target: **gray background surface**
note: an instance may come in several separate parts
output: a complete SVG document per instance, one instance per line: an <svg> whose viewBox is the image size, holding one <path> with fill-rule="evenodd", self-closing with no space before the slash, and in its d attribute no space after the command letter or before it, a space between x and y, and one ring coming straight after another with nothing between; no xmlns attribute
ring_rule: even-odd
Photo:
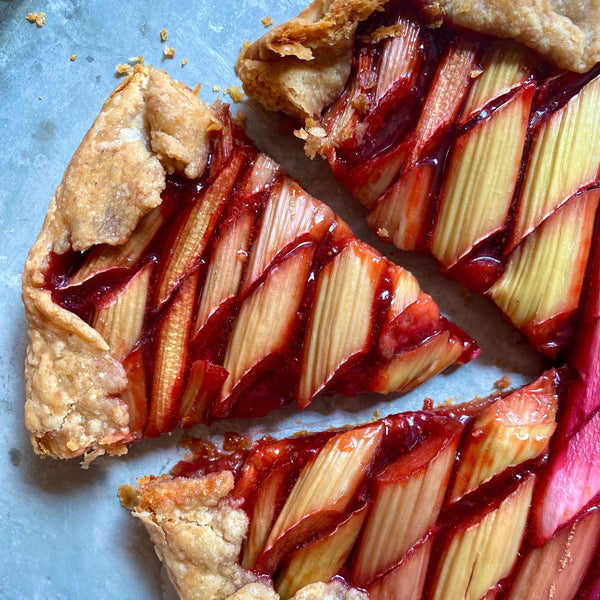
<svg viewBox="0 0 600 600"><path fill-rule="evenodd" d="M212 102L219 95L212 88L238 84L232 67L243 39L255 39L266 30L259 19L270 14L277 23L298 13L303 0L109 1L59 1L0 0L0 376L0 599L154 599L174 597L142 527L121 508L116 497L117 487L149 473L165 472L182 454L176 447L178 434L138 444L121 459L100 458L85 472L76 461L41 460L33 454L23 422L24 386L23 365L27 341L25 321L20 296L20 276L28 250L38 233L50 198L70 157L118 79L114 66L137 54L191 86L203 82L202 99ZM322 161L305 159L298 141L278 135L281 119L248 102L240 106L247 116L248 131L262 149L275 157L316 196L328 202L349 222L355 232L418 276L424 289L433 295L443 311L479 340L483 353L476 362L440 375L412 393L397 399L368 396L353 400L336 397L317 401L299 416L289 409L254 423L219 422L212 429L200 428L199 432L218 440L221 432L237 428L255 435L265 432L285 434L298 429L316 429L368 419L376 409L383 414L421 406L424 398L465 400L494 391L494 382L506 373L516 386L533 379L541 370L541 361L484 299L467 302L458 285L443 279L430 259L402 253L376 240L364 224L362 208L345 194ZM163 60L159 31L168 28L168 44L177 50L174 60ZM44 10L48 23L40 29L25 20L26 13Z"/></svg>

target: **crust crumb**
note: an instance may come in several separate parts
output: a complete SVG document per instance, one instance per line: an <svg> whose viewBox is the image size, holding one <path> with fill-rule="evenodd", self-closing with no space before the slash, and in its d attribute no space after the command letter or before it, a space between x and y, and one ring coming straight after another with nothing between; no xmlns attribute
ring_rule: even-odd
<svg viewBox="0 0 600 600"><path fill-rule="evenodd" d="M198 82L193 89L193 92L192 92L195 96L199 96L202 85L200 82Z"/></svg>
<svg viewBox="0 0 600 600"><path fill-rule="evenodd" d="M74 54L70 56L70 61L73 62L77 59L77 54Z"/></svg>
<svg viewBox="0 0 600 600"><path fill-rule="evenodd" d="M181 62L181 67L184 67L188 62L188 58L184 58Z"/></svg>
<svg viewBox="0 0 600 600"><path fill-rule="evenodd" d="M46 24L46 16L44 12L31 12L33 13L28 13L25 17L28 22L33 23L39 28Z"/></svg>
<svg viewBox="0 0 600 600"><path fill-rule="evenodd" d="M175 57L175 53L176 53L174 48L168 45L165 45L163 53L164 58L168 59L172 59Z"/></svg>
<svg viewBox="0 0 600 600"><path fill-rule="evenodd" d="M243 91L242 86L233 86L229 85L226 89L224 93L230 96L234 103L240 102L243 99L245 95Z"/></svg>
<svg viewBox="0 0 600 600"><path fill-rule="evenodd" d="M219 85L214 85L212 86L212 90L215 94L216 93L220 92L221 88Z"/></svg>
<svg viewBox="0 0 600 600"><path fill-rule="evenodd" d="M144 59L143 55L137 55L139 56L129 58L128 61L131 64L144 64Z"/></svg>
<svg viewBox="0 0 600 600"><path fill-rule="evenodd" d="M273 21L274 22L271 16L267 16L263 18L262 17L261 21L264 27L267 28L273 25Z"/></svg>
<svg viewBox="0 0 600 600"><path fill-rule="evenodd" d="M166 42L168 37L168 29L165 28L160 31L160 41L162 42Z"/></svg>
<svg viewBox="0 0 600 600"><path fill-rule="evenodd" d="M505 375L502 377L494 383L494 387L499 390L504 390L508 388L512 385L512 380L507 376Z"/></svg>
<svg viewBox="0 0 600 600"><path fill-rule="evenodd" d="M369 35L360 36L360 39L366 43L376 44L387 38L400 37L405 33L405 27L401 24L398 23L390 26L381 26Z"/></svg>
<svg viewBox="0 0 600 600"><path fill-rule="evenodd" d="M129 75L133 72L133 68L130 64L126 63L119 63L121 64L117 64L115 68L116 72L119 76L128 75Z"/></svg>

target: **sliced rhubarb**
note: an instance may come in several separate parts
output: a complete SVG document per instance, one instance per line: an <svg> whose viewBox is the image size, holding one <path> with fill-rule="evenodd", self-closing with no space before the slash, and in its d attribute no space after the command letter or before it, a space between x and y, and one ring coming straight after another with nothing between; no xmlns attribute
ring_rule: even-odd
<svg viewBox="0 0 600 600"><path fill-rule="evenodd" d="M421 155L424 149L430 145L435 137L440 138L454 121L459 109L464 101L464 97L470 85L477 55L477 44L467 39L463 40L459 39L451 44L439 66L421 112L414 134L414 147L412 153L412 160L416 161Z"/></svg>
<svg viewBox="0 0 600 600"><path fill-rule="evenodd" d="M199 439L186 445L196 451L173 470L181 478L199 479L224 470L236 481L230 494L220 506L242 507L250 521L240 561L244 567L261 577L271 576L282 596L287 598L309 583L344 577L349 585L367 591L374 600L429 598L488 600L521 598L525 594L568 600L579 597L576 591L593 589L600 538L600 519L596 503L580 512L539 548L531 536L535 519L534 487L543 476L548 435L565 371L545 373L537 382L504 397L494 396L459 405L390 416L370 424L344 430L330 430L276 441L263 437L250 448L230 438L227 451L221 452ZM473 462L474 445L496 444L499 457L484 455L481 465ZM449 490L473 468L475 474L458 494ZM507 447L517 439L517 450L510 453Z"/></svg>
<svg viewBox="0 0 600 600"><path fill-rule="evenodd" d="M378 74L375 96L376 103L388 93L392 91L395 97L404 96L413 87L420 62L422 58L422 54L419 48L421 41L421 32L419 27L411 20L404 18L399 18L397 23L393 26L392 35L383 42L383 47L377 68Z"/></svg>
<svg viewBox="0 0 600 600"><path fill-rule="evenodd" d="M225 229L217 241L207 270L205 282L199 302L194 329L194 338L198 335L199 331L206 325L208 320L227 300L235 297L239 290L241 280L248 258L248 252L250 245L250 237L254 223L253 209L241 209Z"/></svg>
<svg viewBox="0 0 600 600"><path fill-rule="evenodd" d="M498 507L490 511L476 523L465 528L457 527L450 535L441 556L428 597L437 600L449 600L469 598L476 599L481 598L504 577L508 575L514 564L524 536L535 477L530 474L504 499Z"/></svg>
<svg viewBox="0 0 600 600"><path fill-rule="evenodd" d="M276 581L276 588L282 599L286 600L292 596L301 588L311 583L329 580L340 571L354 545L362 526L368 507L365 505L352 513L330 533L324 537L308 544L293 553Z"/></svg>
<svg viewBox="0 0 600 600"><path fill-rule="evenodd" d="M528 87L494 112L490 118L481 121L456 141L448 159L445 181L440 198L440 208L431 243L431 252L446 267L452 266L482 240L489 237L503 227L510 208L521 166L521 160L534 88Z"/></svg>
<svg viewBox="0 0 600 600"><path fill-rule="evenodd" d="M243 154L238 153L218 176L216 180L204 191L199 194L176 235L170 252L161 272L156 295L155 306L160 307L168 298L185 274L193 268L199 261L218 218L219 213L233 186L244 158Z"/></svg>
<svg viewBox="0 0 600 600"><path fill-rule="evenodd" d="M372 600L413 600L421 597L425 583L426 576L434 539L430 536L414 547L403 559L399 564L365 587Z"/></svg>
<svg viewBox="0 0 600 600"><path fill-rule="evenodd" d="M535 348L554 359L560 352L565 358L572 347L580 309L582 274L587 270L595 208L587 204L577 233L574 226L549 239L546 225L565 208L597 190L600 183L600 120L597 109L600 99L600 64L583 73L570 73L557 68L514 40L478 35L447 23L432 27L433 4L424 13L412 4L388 2L362 21L354 42L351 69L344 88L319 115L312 113L300 131L309 156L319 153L328 160L336 177L368 210L367 220L377 235L404 250L429 251L440 263L444 272L479 294L490 296L513 325L525 334ZM254 85L248 88L261 99Z"/></svg>
<svg viewBox="0 0 600 600"><path fill-rule="evenodd" d="M600 162L600 122L597 117L597 107L600 100L600 77L596 77L581 90L565 107L548 118L537 131L528 162L520 196L516 220L509 248L513 248L529 233L571 196L597 180Z"/></svg>
<svg viewBox="0 0 600 600"><path fill-rule="evenodd" d="M228 413L230 407L228 397L234 387L239 381L243 386L243 376L259 362L275 352L287 349L295 329L298 311L304 295L304 290L312 264L314 245L305 245L295 251L270 272L266 280L243 304L235 320L231 337L225 356L223 365L229 374L223 385L221 392L221 400L213 413L217 416Z"/></svg>
<svg viewBox="0 0 600 600"><path fill-rule="evenodd" d="M592 418L576 433L567 439L562 447L555 448L536 504L535 535L538 543L549 539L559 527L568 522L573 518L600 493L600 412L596 412Z"/></svg>
<svg viewBox="0 0 600 600"><path fill-rule="evenodd" d="M532 600L544 600L548 598L555 600L571 600L579 589L600 542L600 511L596 508L581 516L571 525L564 527L542 546L530 549L522 564L507 596L507 600L517 600L526 597Z"/></svg>
<svg viewBox="0 0 600 600"><path fill-rule="evenodd" d="M95 311L92 325L102 335L109 345L112 356L121 361L129 354L140 337L144 320L148 295L150 279L153 272L154 264L149 262L131 278L115 299Z"/></svg>
<svg viewBox="0 0 600 600"><path fill-rule="evenodd" d="M442 428L416 448L375 474L376 482L373 502L354 559L352 578L358 585L363 586L400 561L412 546L428 532L437 519L448 485L460 434L460 428L453 424L446 431Z"/></svg>
<svg viewBox="0 0 600 600"><path fill-rule="evenodd" d="M288 177L284 177L272 190L264 212L260 231L250 254L242 288L245 289L259 277L278 254L283 251L300 238L320 241L332 223L334 215L332 211L322 203L316 201L295 182Z"/></svg>
<svg viewBox="0 0 600 600"><path fill-rule="evenodd" d="M81 251L72 249L50 255L48 279L41 292L48 294L60 314L78 324L89 354L104 353L100 362L111 372L98 385L107 391L103 402L118 412L120 440L138 439L226 417L253 418L294 402L302 409L318 394L336 392L354 396L363 392L397 392L410 389L454 362L467 362L479 353L474 342L442 316L432 299L421 291L415 278L354 236L346 223L287 176L273 160L257 152L222 104L210 109L165 76L167 88L173 87L210 121L201 150L206 154L206 167L192 178L172 156L163 172L157 157L158 182L152 196L153 209L147 214L132 199L127 218L137 213L138 225L127 242L113 247L101 243ZM386 98L398 91L391 87L372 107L360 104L361 93L372 99L377 81L367 67L380 59L374 49L365 51L353 109L375 121L379 110L392 110ZM399 22L377 33L391 40L404 26ZM150 67L135 71L141 77L159 76ZM89 448L109 444L90 435ZM410 95L421 83L415 80L403 91ZM352 140L344 151L352 154ZM110 230L111 220L100 225ZM88 452L80 446L71 452Z"/></svg>
<svg viewBox="0 0 600 600"><path fill-rule="evenodd" d="M83 264L70 279L68 285L75 285L80 284L97 275L116 268L133 268L150 244L165 220L159 207L147 214L139 223L132 235L126 243L120 246L114 246L102 245L90 252Z"/></svg>
<svg viewBox="0 0 600 600"><path fill-rule="evenodd" d="M352 501L357 488L364 478L367 470L377 451L383 434L382 425L373 425L349 431L338 435L327 442L316 458L303 469L286 502L271 530L263 551L256 564L256 568L270 572L282 561L287 551L296 547L300 541L309 539L314 534L315 526L325 528L332 525L343 513Z"/></svg>
<svg viewBox="0 0 600 600"><path fill-rule="evenodd" d="M156 435L171 429L171 419L175 412L178 399L186 366L188 337L191 327L197 280L197 271L187 277L183 283L170 308L164 318L158 338L158 346L156 352L155 365L152 382L152 393L149 418L145 435Z"/></svg>
<svg viewBox="0 0 600 600"><path fill-rule="evenodd" d="M568 203L555 212L512 253L502 277L490 288L489 294L515 325L525 328L533 336L540 337L538 343L545 346L548 353L556 353L556 340L545 334L544 327L548 320L565 320L574 314L579 305L594 226L595 215L600 197L600 191L592 190L575 197Z"/></svg>
<svg viewBox="0 0 600 600"><path fill-rule="evenodd" d="M385 270L385 264L365 251L365 247L357 242L349 245L322 270L317 278L313 314L307 331L301 378L299 386L299 406L306 406L315 394L321 390L331 378L340 365L352 357L367 350L373 324L371 317L381 279Z"/></svg>
<svg viewBox="0 0 600 600"><path fill-rule="evenodd" d="M435 172L435 162L426 162L406 171L373 206L367 217L368 222L372 229L382 238L393 243L397 246L406 250L418 250L423 247L428 225L427 220L429 209L429 198L432 193L433 179Z"/></svg>
<svg viewBox="0 0 600 600"><path fill-rule="evenodd" d="M498 400L480 414L474 422L461 447L461 459L455 471L455 477L449 496L449 501L455 501L505 470L540 456L548 450L550 439L556 427L555 417L558 403L558 396L555 379L557 374L552 370L540 376L537 381L514 392Z"/></svg>
<svg viewBox="0 0 600 600"><path fill-rule="evenodd" d="M486 50L481 70L474 73L474 81L462 110L461 119L463 123L476 116L494 100L517 88L531 78L532 73L528 63L527 52L523 46L510 40L494 40Z"/></svg>

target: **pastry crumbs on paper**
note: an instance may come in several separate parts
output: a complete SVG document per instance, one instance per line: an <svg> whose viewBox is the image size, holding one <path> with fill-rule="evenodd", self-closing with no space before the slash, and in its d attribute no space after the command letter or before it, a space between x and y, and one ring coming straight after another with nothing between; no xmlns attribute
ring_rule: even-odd
<svg viewBox="0 0 600 600"><path fill-rule="evenodd" d="M168 29L165 28L160 31L160 38L161 42L165 42L167 40L168 36Z"/></svg>
<svg viewBox="0 0 600 600"><path fill-rule="evenodd" d="M264 27L267 28L273 25L273 21L274 22L271 16L267 16L263 18L262 17L261 21Z"/></svg>
<svg viewBox="0 0 600 600"><path fill-rule="evenodd" d="M493 384L495 388L500 390L504 390L508 388L512 385L512 380L507 376L505 375L502 377Z"/></svg>
<svg viewBox="0 0 600 600"><path fill-rule="evenodd" d="M121 63L116 65L115 69L117 73L119 76L132 74L131 73L133 72L133 67L129 64L125 63Z"/></svg>
<svg viewBox="0 0 600 600"><path fill-rule="evenodd" d="M221 89L219 85L213 85L212 87L212 91L216 93L220 91Z"/></svg>
<svg viewBox="0 0 600 600"><path fill-rule="evenodd" d="M224 93L230 96L232 100L236 103L241 101L244 97L244 93L242 87L243 86L233 86L229 85L226 89Z"/></svg>
<svg viewBox="0 0 600 600"><path fill-rule="evenodd" d="M181 62L181 66L184 67L188 62L188 58L184 58Z"/></svg>
<svg viewBox="0 0 600 600"><path fill-rule="evenodd" d="M195 86L192 93L196 96L199 96L202 85L199 81Z"/></svg>
<svg viewBox="0 0 600 600"><path fill-rule="evenodd" d="M168 59L171 59L175 57L175 49L169 45L165 45L163 53L164 57Z"/></svg>
<svg viewBox="0 0 600 600"><path fill-rule="evenodd" d="M73 62L77 59L77 54L74 54L70 56L70 61Z"/></svg>
<svg viewBox="0 0 600 600"><path fill-rule="evenodd" d="M373 412L373 416L375 419L379 419L381 415L381 413L379 409L377 409Z"/></svg>
<svg viewBox="0 0 600 600"><path fill-rule="evenodd" d="M25 16L26 20L31 23L35 23L35 25L39 28L46 24L46 16L44 12L32 12Z"/></svg>

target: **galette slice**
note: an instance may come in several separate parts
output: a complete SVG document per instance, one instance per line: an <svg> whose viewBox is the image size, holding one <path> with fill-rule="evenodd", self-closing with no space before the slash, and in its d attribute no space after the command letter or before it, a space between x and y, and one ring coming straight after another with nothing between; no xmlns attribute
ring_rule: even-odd
<svg viewBox="0 0 600 600"><path fill-rule="evenodd" d="M318 153L329 161L336 177L369 209L367 220L377 235L403 249L430 253L440 262L443 272L491 299L513 325L525 334L535 348L552 357L568 353L581 312L581 301L595 241L600 193L600 69L599 65L600 14L588 3L564 2L520 3L479 0L475 2L315 2L295 19L278 26L242 50L237 67L247 93L271 108L282 109L299 121L308 154ZM581 72L563 71L534 52L532 48L563 67Z"/></svg>
<svg viewBox="0 0 600 600"><path fill-rule="evenodd" d="M459 405L396 415L353 428L322 432L280 440L260 439L248 449L236 435L226 439L227 453L197 439L187 440L192 455L175 467L173 474L140 479L137 488L122 486L120 498L146 526L181 600L237 598L441 599L448 600L533 597L558 599L584 598L594 581L600 537L599 496L583 503L548 539L537 539L535 519L547 509L538 496L547 475L547 457L556 427L555 416L567 373L551 370L529 385L511 393ZM569 487L556 493L565 496Z"/></svg>
<svg viewBox="0 0 600 600"><path fill-rule="evenodd" d="M223 417L255 417L294 401L301 410L318 394L407 391L452 363L469 361L478 351L473 341L439 314L438 308L412 275L354 237L346 224L326 206L309 195L271 159L257 151L222 105L206 106L193 92L152 67L139 67L111 95L68 166L51 205L39 237L30 252L22 281L30 338L26 367L27 383L26 422L36 452L62 458L106 451L119 454L128 442Z"/></svg>

